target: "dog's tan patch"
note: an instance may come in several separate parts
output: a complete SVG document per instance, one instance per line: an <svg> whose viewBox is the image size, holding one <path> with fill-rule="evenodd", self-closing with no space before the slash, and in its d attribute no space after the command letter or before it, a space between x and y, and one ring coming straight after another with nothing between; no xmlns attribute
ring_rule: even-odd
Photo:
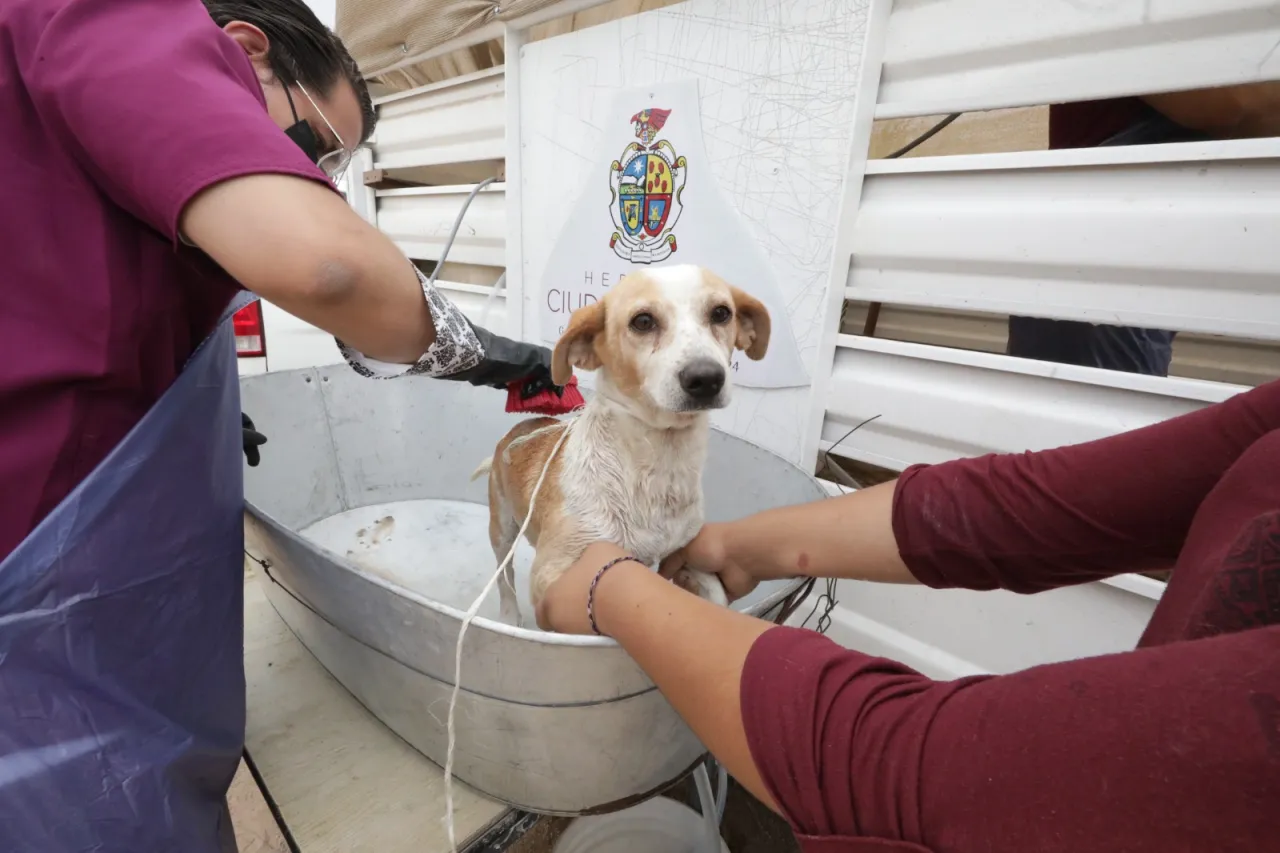
<svg viewBox="0 0 1280 853"><path fill-rule="evenodd" d="M659 287L644 271L630 274L605 297L608 308L608 319L603 334L596 337L595 344L598 361L608 368L610 379L623 395L632 398L639 397L643 379L636 354L642 347L652 351L661 345L664 325L667 321ZM631 331L631 322L640 313L652 314L657 324L656 330L646 334Z"/></svg>
<svg viewBox="0 0 1280 853"><path fill-rule="evenodd" d="M508 502L514 516L522 520L528 515L530 497L549 455L561 436L566 424L553 418L543 417L523 421L511 429L496 447L491 478L498 494ZM536 549L538 534L543 526L542 521L548 508L553 512L558 512L561 501L557 482L560 460L558 455L548 469L527 534Z"/></svg>
<svg viewBox="0 0 1280 853"><path fill-rule="evenodd" d="M727 291L734 309L734 346L745 353L751 360L760 360L766 354L771 333L771 318L764 304L744 291L730 284L713 272L703 270L702 274L708 282Z"/></svg>

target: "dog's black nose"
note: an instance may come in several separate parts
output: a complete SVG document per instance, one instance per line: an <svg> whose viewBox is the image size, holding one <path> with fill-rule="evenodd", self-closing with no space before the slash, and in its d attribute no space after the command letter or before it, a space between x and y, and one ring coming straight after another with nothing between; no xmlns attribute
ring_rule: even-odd
<svg viewBox="0 0 1280 853"><path fill-rule="evenodd" d="M720 393L725 383L725 369L719 364L710 360L701 360L689 364L681 370L678 377L682 388L692 399L704 401L710 400Z"/></svg>

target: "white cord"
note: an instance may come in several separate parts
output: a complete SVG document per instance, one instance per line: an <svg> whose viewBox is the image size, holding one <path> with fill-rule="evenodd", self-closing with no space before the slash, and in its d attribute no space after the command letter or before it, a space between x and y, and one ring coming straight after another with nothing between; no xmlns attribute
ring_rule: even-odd
<svg viewBox="0 0 1280 853"><path fill-rule="evenodd" d="M468 609L463 618L455 650L455 672L447 719L447 751L444 772L446 808L445 820L451 853L458 853L455 835L453 799L453 769L455 746L455 710L460 688L463 642L467 630L487 596L512 560L518 543L524 536L533 515L536 499L550 466L575 423L577 419L565 422L564 432L554 446L546 461L530 496L528 512L518 534L506 556L501 562L479 596Z"/></svg>
<svg viewBox="0 0 1280 853"><path fill-rule="evenodd" d="M720 821L717 812L715 799L713 795L710 781L707 762L703 761L696 768L693 775L699 800L705 836L703 845L705 853L720 853L722 842L719 825Z"/></svg>
<svg viewBox="0 0 1280 853"><path fill-rule="evenodd" d="M492 306L496 301L497 295L504 289L507 275L506 269L504 270L491 289L482 308L479 324L482 328L488 328L488 320Z"/></svg>

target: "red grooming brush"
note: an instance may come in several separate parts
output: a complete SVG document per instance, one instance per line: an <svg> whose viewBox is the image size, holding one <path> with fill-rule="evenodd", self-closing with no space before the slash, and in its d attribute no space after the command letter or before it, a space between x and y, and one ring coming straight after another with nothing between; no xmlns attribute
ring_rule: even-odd
<svg viewBox="0 0 1280 853"><path fill-rule="evenodd" d="M577 378L572 376L561 389L538 381L520 380L509 384L506 413L537 414L553 416L567 414L585 405L585 401L577 386Z"/></svg>

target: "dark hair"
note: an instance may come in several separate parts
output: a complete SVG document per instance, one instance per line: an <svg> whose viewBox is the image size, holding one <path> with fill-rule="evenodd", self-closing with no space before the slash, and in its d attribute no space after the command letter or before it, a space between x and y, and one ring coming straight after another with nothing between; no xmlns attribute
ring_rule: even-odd
<svg viewBox="0 0 1280 853"><path fill-rule="evenodd" d="M372 135L377 119L369 91L356 63L340 39L320 21L303 0L203 0L207 11L218 26L223 27L234 21L242 21L261 29L269 40L268 61L273 74L284 86L302 85L326 96L340 78L352 84L362 112L361 144Z"/></svg>

